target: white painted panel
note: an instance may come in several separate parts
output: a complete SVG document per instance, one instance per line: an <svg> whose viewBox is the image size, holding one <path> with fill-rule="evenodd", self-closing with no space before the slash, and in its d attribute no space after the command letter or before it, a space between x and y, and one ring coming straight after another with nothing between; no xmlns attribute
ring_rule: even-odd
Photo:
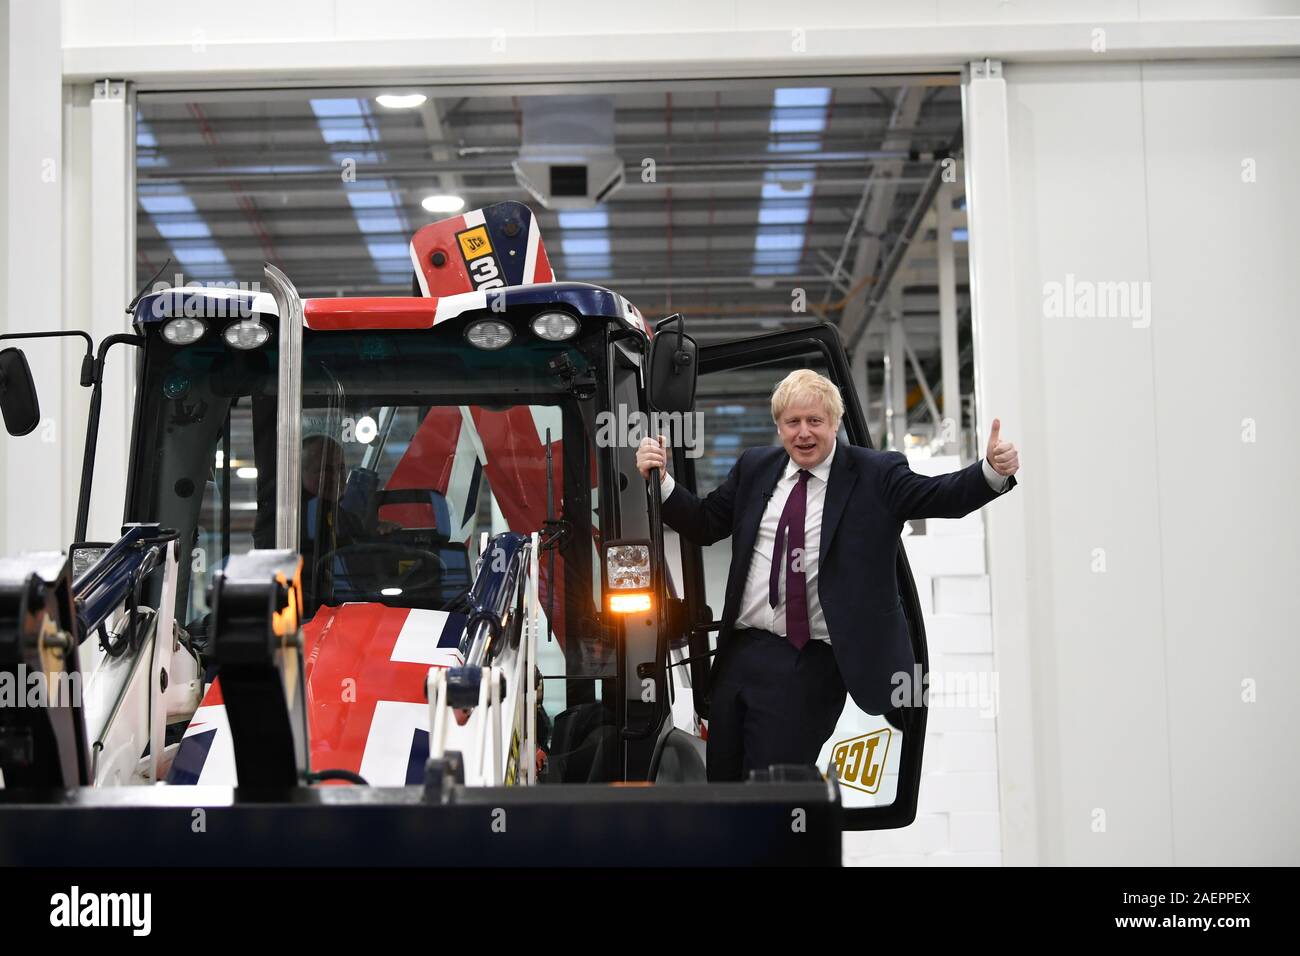
<svg viewBox="0 0 1300 956"><path fill-rule="evenodd" d="M972 576L947 576L934 579L934 608L941 613L974 614L988 614L991 610L988 575L974 575Z"/></svg>
<svg viewBox="0 0 1300 956"><path fill-rule="evenodd" d="M62 91L58 57L61 13L57 4L4 3L0 3L0 202L0 326L6 332L53 331L62 327L61 303L62 133L59 121ZM0 430L3 447L3 540L7 552L64 549L69 541L71 520L65 529L62 492L62 453L71 435L63 426L63 380L69 367L74 379L80 366L77 347L50 340L4 341L3 346L23 349L37 389L41 423L28 435L16 438Z"/></svg>
<svg viewBox="0 0 1300 956"><path fill-rule="evenodd" d="M932 576L982 574L985 570L984 535L912 535L902 538L913 573Z"/></svg>
<svg viewBox="0 0 1300 956"><path fill-rule="evenodd" d="M1096 289L1101 282L1148 282L1141 92L1138 66L1009 67L1007 70L1019 288L1018 319L1040 343L1022 354L1040 394L1026 393L1026 404L1040 407L1046 423L1040 440L1026 445L1034 476L1017 489L1047 509L1046 523L1031 525L1038 557L1050 563L1051 584L1030 594L1046 627L1034 634L1036 712L1040 715L1038 749L1045 798L1045 863L1167 863L1171 844L1164 660L1160 603L1158 494L1150 329L1129 316L1089 315L1082 293L1055 314L1055 291ZM1098 811L1106 815L1106 832L1095 832L1091 823Z"/></svg>
<svg viewBox="0 0 1300 956"><path fill-rule="evenodd" d="M1300 510L1295 503L1300 447L1293 424L1300 393L1295 365L1300 359L1300 232L1296 226L1300 187L1294 172L1300 148L1300 63L1145 66L1144 105L1152 280L1158 303L1152 324L1154 412L1156 416L1164 635L1169 692L1175 864L1295 864L1300 861L1300 825L1295 822L1295 795L1300 788L1296 741L1300 707L1291 679L1300 672L1300 587ZM1258 682L1257 702L1243 701L1243 680Z"/></svg>
<svg viewBox="0 0 1300 956"><path fill-rule="evenodd" d="M83 82L105 75L188 86L233 83L356 82L360 76L376 82L536 80L797 75L871 71L955 69L975 58L992 57L1013 61L1096 60L1094 29L1104 23L1107 57L1284 56L1300 44L1300 24L1256 0L1220 4L1211 20L1200 5L1189 17L1163 16L1153 30L1133 0L1074 0L1050 3L949 0L908 4L844 0L799 6L773 0L700 4L677 0L652 5L510 0L492 7L490 16L448 0L335 0L331 2L230 0L219 7L195 8L178 17L168 0L64 0L64 75Z"/></svg>

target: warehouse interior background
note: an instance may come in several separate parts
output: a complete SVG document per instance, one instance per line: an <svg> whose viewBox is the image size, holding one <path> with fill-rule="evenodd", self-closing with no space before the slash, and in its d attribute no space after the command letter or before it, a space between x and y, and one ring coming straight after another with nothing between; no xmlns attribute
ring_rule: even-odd
<svg viewBox="0 0 1300 956"><path fill-rule="evenodd" d="M1299 186L1292 171L1300 143L1300 10L1291 2L946 2L911 5L824 2L796 11L771 3L663 4L592 10L581 4L503 3L487 27L447 3L228 3L218 10L153 2L1 3L2 109L4 328L84 328L97 337L126 330L125 303L162 268L164 281L257 282L267 261L281 266L305 296L410 294L409 234L439 217L437 197L462 197L467 208L515 198L536 208L557 275L619 290L652 321L679 311L702 344L828 320L845 340L875 444L909 451L914 469L948 470L980 453L994 415L1022 451L1021 496L967 519L911 527L905 543L918 578L935 670L991 677L997 707L936 706L931 714L919 818L904 831L845 834L845 862L868 864L1294 864L1300 857L1300 829L1290 817L1300 705L1282 681L1300 668L1294 630L1300 520L1289 492L1300 454L1283 425L1296 396ZM27 350L42 393L42 439L0 443L0 533L8 551L61 547L72 530L86 402L70 347ZM512 172L537 111L606 136L627 183L590 209L541 209ZM701 394L708 420L705 488L724 475L741 447L770 441L767 399L776 369ZM122 499L130 405L127 368L111 365L94 501ZM422 101L388 106L380 98L414 94Z"/></svg>

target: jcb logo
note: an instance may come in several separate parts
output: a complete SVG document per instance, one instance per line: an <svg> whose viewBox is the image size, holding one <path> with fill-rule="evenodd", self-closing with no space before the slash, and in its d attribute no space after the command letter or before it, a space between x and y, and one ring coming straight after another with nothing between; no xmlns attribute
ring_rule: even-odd
<svg viewBox="0 0 1300 956"><path fill-rule="evenodd" d="M879 789L884 773L884 769L891 733L887 727L877 731L836 743L832 751L832 758L838 780L845 786L867 793L876 793Z"/></svg>
<svg viewBox="0 0 1300 956"><path fill-rule="evenodd" d="M478 226L471 229L458 233L457 237L471 281L476 291L481 291L504 287L505 283L485 226Z"/></svg>
<svg viewBox="0 0 1300 956"><path fill-rule="evenodd" d="M456 234L465 259L469 262L482 256L492 254L492 249L485 226L479 226L466 231Z"/></svg>

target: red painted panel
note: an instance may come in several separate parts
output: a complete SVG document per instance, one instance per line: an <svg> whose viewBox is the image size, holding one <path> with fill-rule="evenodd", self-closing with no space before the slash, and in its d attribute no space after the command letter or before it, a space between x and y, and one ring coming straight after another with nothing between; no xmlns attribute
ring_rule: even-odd
<svg viewBox="0 0 1300 956"><path fill-rule="evenodd" d="M311 298L303 301L306 326L315 331L377 330L417 330L433 328L438 299L416 297L366 297L362 298Z"/></svg>

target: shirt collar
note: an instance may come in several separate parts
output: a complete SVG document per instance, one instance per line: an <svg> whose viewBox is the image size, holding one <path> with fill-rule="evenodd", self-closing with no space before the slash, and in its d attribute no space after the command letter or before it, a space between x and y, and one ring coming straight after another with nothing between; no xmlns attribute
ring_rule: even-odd
<svg viewBox="0 0 1300 956"><path fill-rule="evenodd" d="M823 461L809 470L813 476L824 482L828 481L832 463L837 449L837 438L832 441L831 450ZM783 476L783 480L795 476L800 468L789 458Z"/></svg>

